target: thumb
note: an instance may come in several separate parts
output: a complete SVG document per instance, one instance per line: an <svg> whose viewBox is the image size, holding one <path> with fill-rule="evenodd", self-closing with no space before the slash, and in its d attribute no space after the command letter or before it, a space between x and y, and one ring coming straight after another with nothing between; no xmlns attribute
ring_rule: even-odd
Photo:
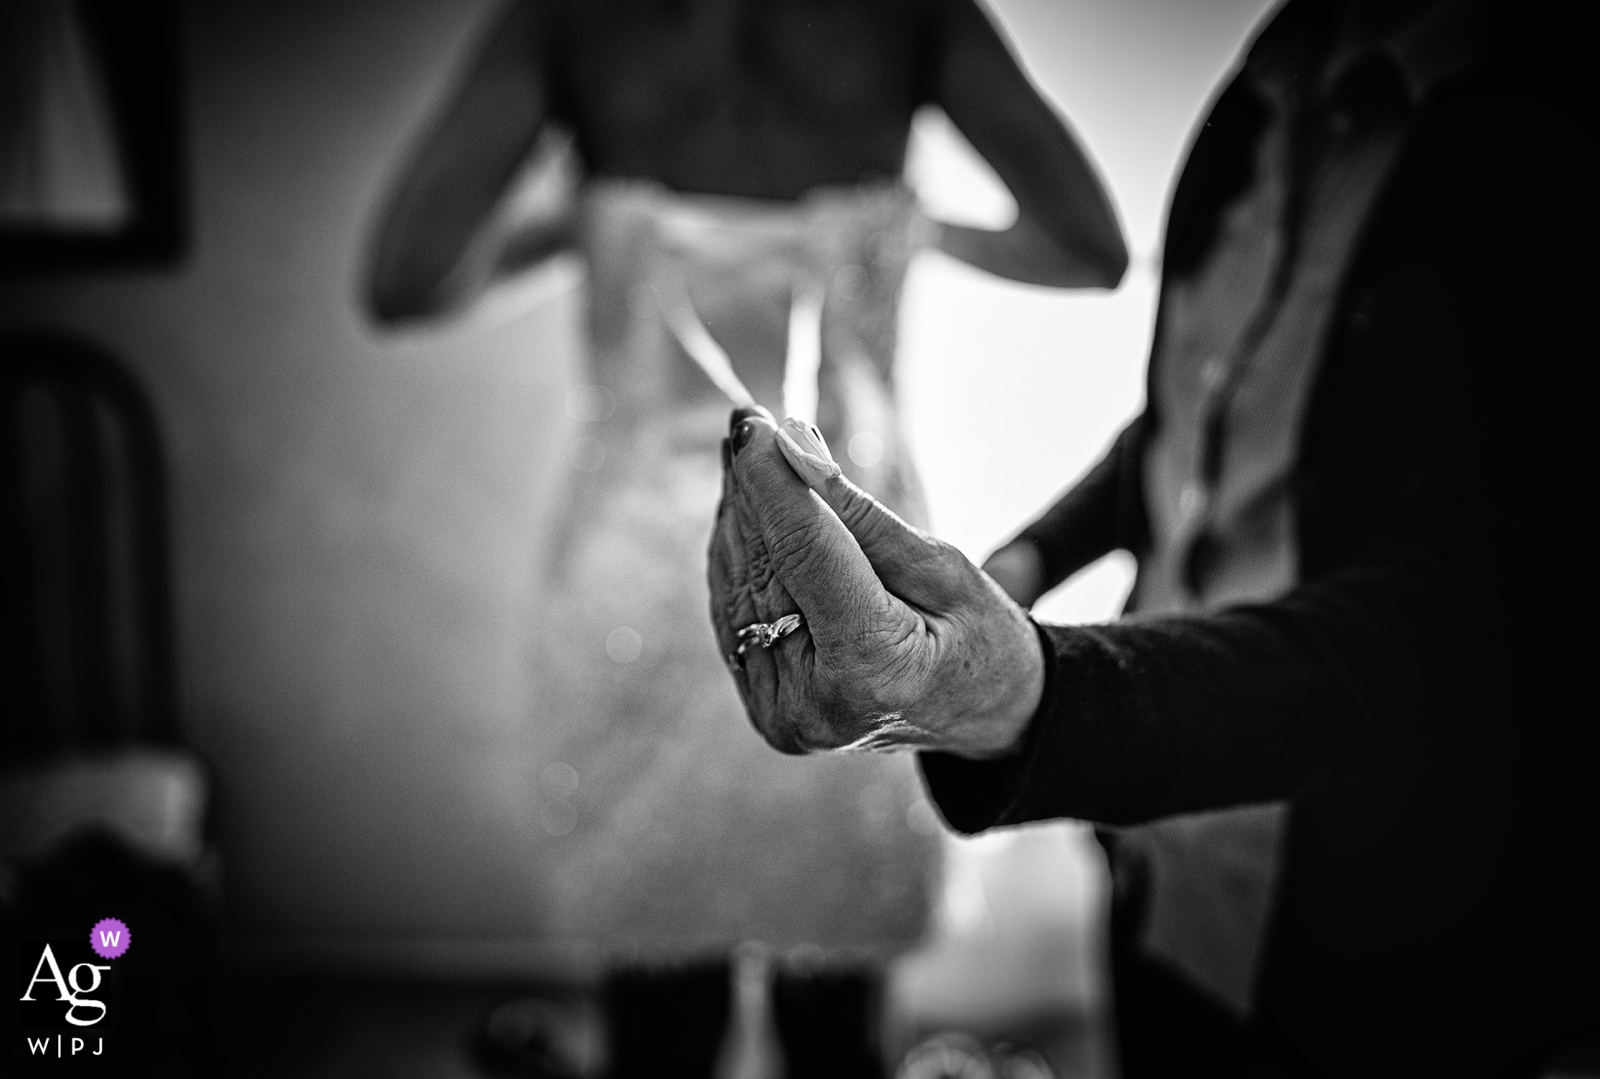
<svg viewBox="0 0 1600 1079"><path fill-rule="evenodd" d="M952 549L907 522L843 475L817 428L792 417L784 420L777 431L778 448L796 474L827 503L858 543L883 585L892 593L919 608L936 609L946 594Z"/></svg>
<svg viewBox="0 0 1600 1079"><path fill-rule="evenodd" d="M734 488L738 504L759 528L773 572L806 617L811 636L819 648L859 643L863 635L898 625L906 611L885 590L859 543L833 510L798 478L777 448L778 429L764 416L747 416L732 432Z"/></svg>

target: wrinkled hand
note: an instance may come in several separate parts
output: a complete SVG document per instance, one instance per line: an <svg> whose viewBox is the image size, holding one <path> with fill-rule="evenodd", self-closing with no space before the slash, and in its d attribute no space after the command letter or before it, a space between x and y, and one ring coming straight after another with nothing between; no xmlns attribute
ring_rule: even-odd
<svg viewBox="0 0 1600 1079"><path fill-rule="evenodd" d="M752 722L773 747L792 754L831 749L940 749L977 759L1002 755L1016 747L1043 691L1043 660L1036 632L1024 612L956 549L910 526L843 476L813 427L786 419L781 430L764 411L740 410L724 452L724 487L709 555L712 621ZM799 612L804 625L765 648L750 645L740 657L738 629Z"/></svg>

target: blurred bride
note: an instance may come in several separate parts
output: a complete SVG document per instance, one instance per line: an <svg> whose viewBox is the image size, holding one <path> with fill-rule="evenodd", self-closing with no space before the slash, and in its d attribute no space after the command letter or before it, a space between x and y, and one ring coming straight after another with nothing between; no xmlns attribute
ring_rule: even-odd
<svg viewBox="0 0 1600 1079"><path fill-rule="evenodd" d="M892 382L898 297L910 258L924 244L1009 279L1057 287L1114 287L1127 261L1114 213L1096 176L1061 119L1031 86L992 22L973 0L531 0L507 10L404 169L382 217L367 280L369 307L384 322L428 317L467 306L492 279L574 246L587 263L588 365L570 474L539 610L536 716L555 747L544 779L571 792L572 815L549 830L542 891L546 938L690 945L746 939L898 951L923 934L938 851L908 760L883 757L781 758L750 732L705 621L704 549L718 493L720 448L730 404L751 401L816 422L855 480L911 520L922 520L919 492L897 421ZM940 106L1009 188L1019 209L1014 224L998 232L926 220L901 178L914 110ZM502 228L504 195L548 124L568 130L584 175L570 216L519 231Z"/></svg>

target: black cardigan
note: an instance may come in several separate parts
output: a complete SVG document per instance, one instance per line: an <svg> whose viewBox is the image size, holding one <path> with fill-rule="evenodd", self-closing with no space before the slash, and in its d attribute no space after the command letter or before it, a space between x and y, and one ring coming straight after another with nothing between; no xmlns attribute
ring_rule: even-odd
<svg viewBox="0 0 1600 1079"><path fill-rule="evenodd" d="M1197 616L1135 617L1102 627L1040 627L1048 664L1046 694L1020 754L983 764L934 753L921 757L928 788L949 822L962 832L1058 816L1127 824L1187 811L1288 797L1293 803L1283 876L1258 984L1258 1025L1293 1072L1490 1074L1600 1015L1600 816L1595 754L1582 735L1596 722L1578 700L1590 572L1578 516L1594 487L1579 451L1578 370L1592 359L1595 140L1588 113L1502 56L1425 105L1347 273L1307 417L1294 483L1303 583L1281 600ZM1139 464L1143 440L1162 420L1150 409L1124 431L1102 463L1023 534L1040 546L1053 581L1120 547L1139 555L1147 543ZM1210 222L1245 181L1257 120L1238 83L1220 97L1189 157L1170 212L1165 266L1177 273L1209 243Z"/></svg>

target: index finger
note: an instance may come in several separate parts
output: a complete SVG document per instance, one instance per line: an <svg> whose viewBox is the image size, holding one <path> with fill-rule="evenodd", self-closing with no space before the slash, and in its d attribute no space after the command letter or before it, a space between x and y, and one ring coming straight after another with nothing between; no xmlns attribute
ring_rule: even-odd
<svg viewBox="0 0 1600 1079"><path fill-rule="evenodd" d="M775 425L763 417L749 417L735 431L733 468L739 500L760 526L774 572L804 614L816 646L822 650L861 640L864 634L883 632L899 621L898 603L884 588L857 540L832 509L796 476L777 448Z"/></svg>

